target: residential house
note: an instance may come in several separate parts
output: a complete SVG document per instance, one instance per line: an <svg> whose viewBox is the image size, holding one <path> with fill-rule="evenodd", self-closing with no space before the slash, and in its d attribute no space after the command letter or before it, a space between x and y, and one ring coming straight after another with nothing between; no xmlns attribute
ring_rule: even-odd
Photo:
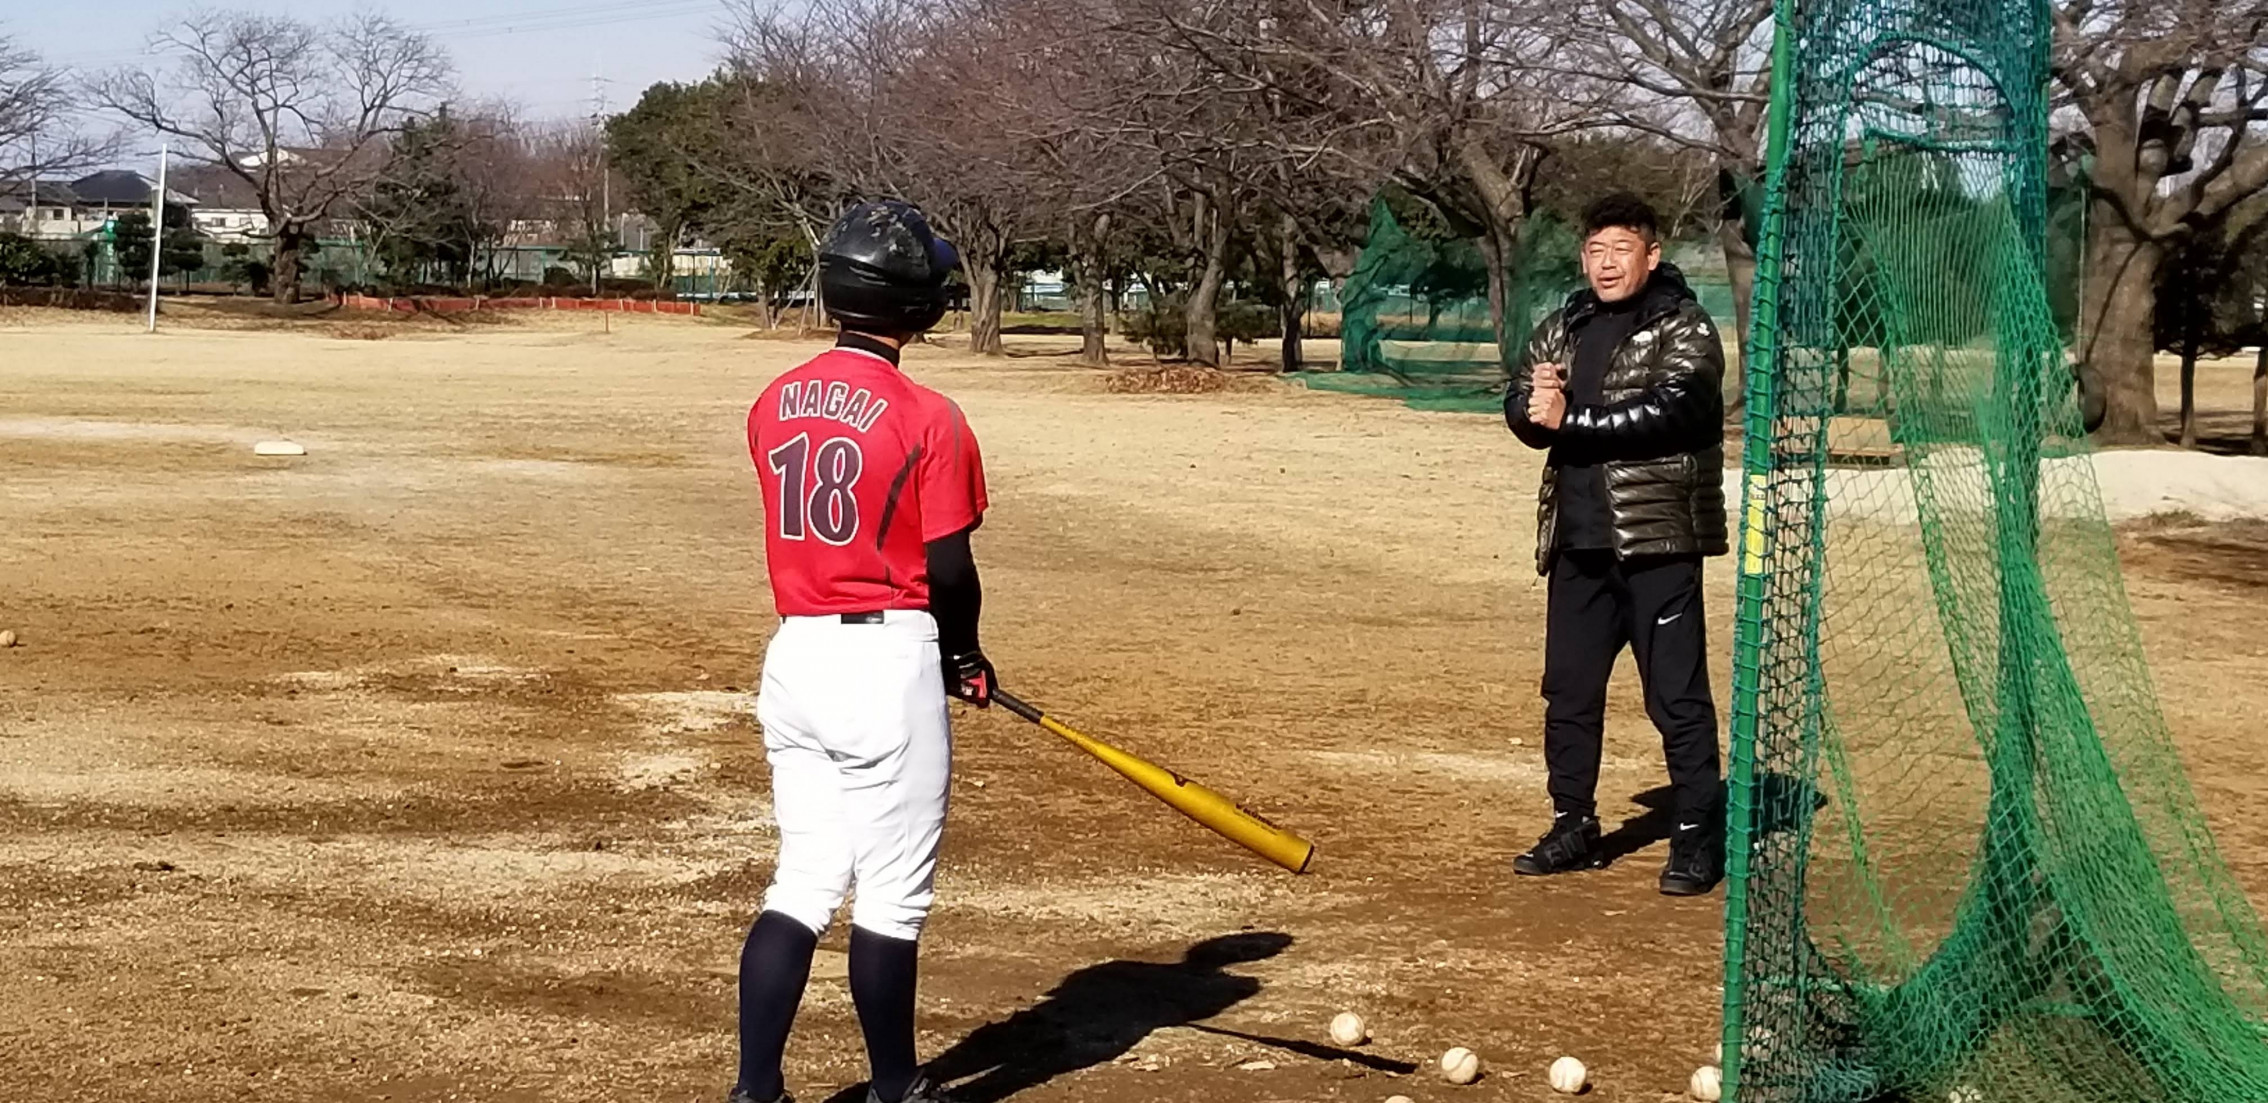
<svg viewBox="0 0 2268 1103"><path fill-rule="evenodd" d="M77 234L79 199L66 182L54 180L12 182L0 186L0 230L36 237L69 237Z"/></svg>
<svg viewBox="0 0 2268 1103"><path fill-rule="evenodd" d="M44 181L0 191L0 224L34 238L55 239L90 237L103 231L116 217L129 212L150 212L155 180L131 170L105 170L68 182ZM167 202L196 212L200 201L194 196L168 184Z"/></svg>

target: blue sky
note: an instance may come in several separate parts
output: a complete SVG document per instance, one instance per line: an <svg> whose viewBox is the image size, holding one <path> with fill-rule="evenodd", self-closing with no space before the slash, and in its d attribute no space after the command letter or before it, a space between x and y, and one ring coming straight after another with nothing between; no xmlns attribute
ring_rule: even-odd
<svg viewBox="0 0 2268 1103"><path fill-rule="evenodd" d="M655 81L698 79L712 69L722 53L716 30L727 18L722 0L387 0L363 4L318 0L214 0L214 6L292 14L316 22L372 7L433 35L450 51L467 95L480 99L502 95L520 104L527 118L539 119L589 115L594 72L606 80L602 89L611 108L619 112ZM152 63L142 49L148 33L193 8L189 0L108 0L89 9L58 3L8 4L0 29L50 62L86 69Z"/></svg>

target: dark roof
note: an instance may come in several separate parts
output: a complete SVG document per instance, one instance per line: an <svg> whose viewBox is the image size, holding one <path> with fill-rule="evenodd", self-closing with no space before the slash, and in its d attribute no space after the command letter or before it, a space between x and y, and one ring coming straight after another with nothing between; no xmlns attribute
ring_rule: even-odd
<svg viewBox="0 0 2268 1103"><path fill-rule="evenodd" d="M83 203L116 206L144 205L150 202L154 181L138 172L129 170L106 170L72 181L71 189ZM169 202L178 205L198 205L198 200L184 193L169 181L167 189Z"/></svg>
<svg viewBox="0 0 2268 1103"><path fill-rule="evenodd" d="M153 183L136 172L125 170L106 170L72 181L72 190L85 201L92 203L111 203L120 204L148 202Z"/></svg>
<svg viewBox="0 0 2268 1103"><path fill-rule="evenodd" d="M199 205L208 208L259 209L258 195L251 186L224 166L192 164L180 168L168 180L169 189L195 196Z"/></svg>
<svg viewBox="0 0 2268 1103"><path fill-rule="evenodd" d="M75 206L82 200L67 182L57 180L42 180L36 182L36 203L44 205ZM18 212L33 204L34 182L20 181L0 182L0 211Z"/></svg>

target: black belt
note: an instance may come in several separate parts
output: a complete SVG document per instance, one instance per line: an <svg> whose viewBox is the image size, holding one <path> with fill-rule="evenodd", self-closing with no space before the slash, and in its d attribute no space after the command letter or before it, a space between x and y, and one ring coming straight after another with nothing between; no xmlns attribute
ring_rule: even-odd
<svg viewBox="0 0 2268 1103"><path fill-rule="evenodd" d="M845 624L881 624L885 622L885 613L881 611L850 613L840 614L840 621Z"/></svg>

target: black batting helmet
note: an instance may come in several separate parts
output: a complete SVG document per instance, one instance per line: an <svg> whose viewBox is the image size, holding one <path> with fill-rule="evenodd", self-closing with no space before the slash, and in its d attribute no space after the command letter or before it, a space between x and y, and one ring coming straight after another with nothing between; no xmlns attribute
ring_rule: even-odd
<svg viewBox="0 0 2268 1103"><path fill-rule="evenodd" d="M818 249L819 287L824 308L845 328L889 334L917 334L932 328L942 318L946 308L945 283L960 261L954 247L934 234L924 215L912 205L896 201L858 203L836 223Z"/></svg>

